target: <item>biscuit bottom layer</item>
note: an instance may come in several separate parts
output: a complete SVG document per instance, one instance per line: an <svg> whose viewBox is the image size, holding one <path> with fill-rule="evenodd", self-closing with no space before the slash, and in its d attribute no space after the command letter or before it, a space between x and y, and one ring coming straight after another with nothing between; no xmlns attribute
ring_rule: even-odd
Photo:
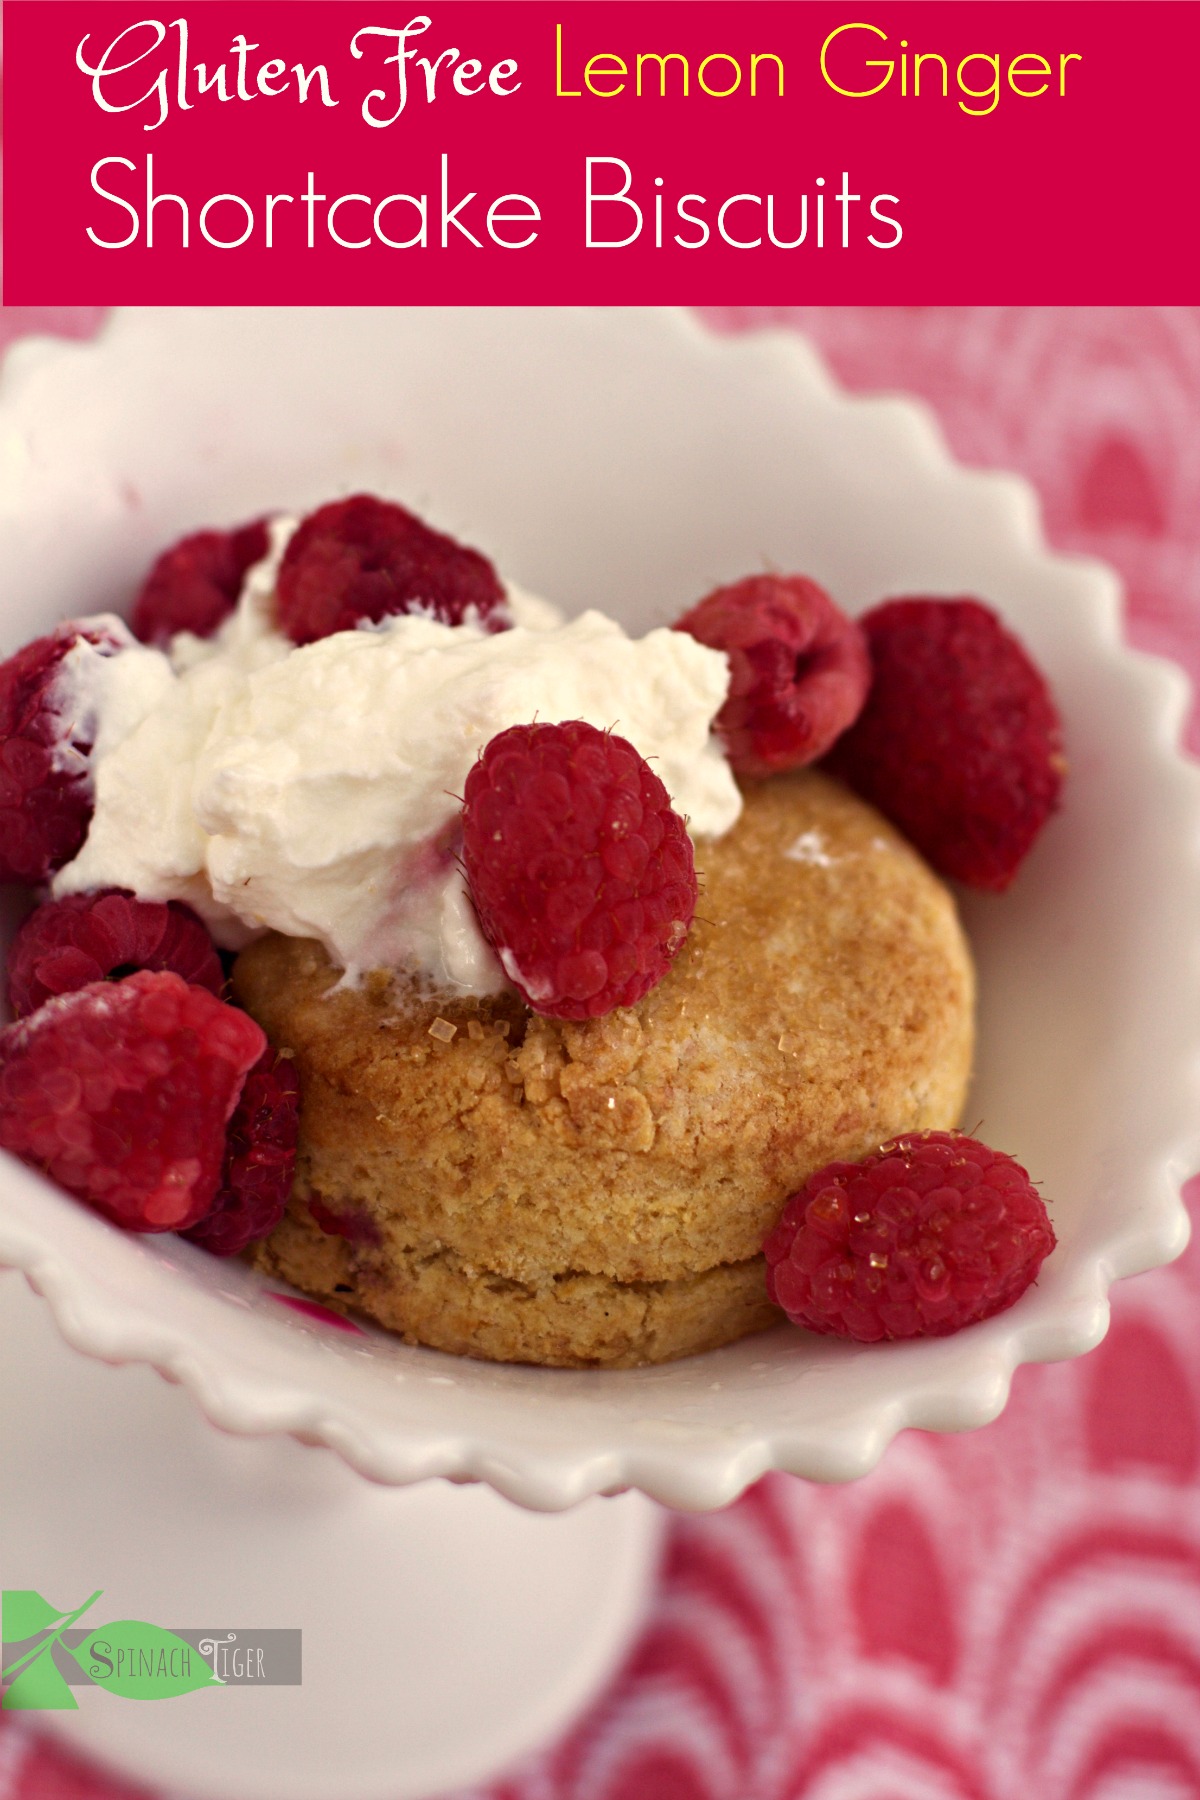
<svg viewBox="0 0 1200 1800"><path fill-rule="evenodd" d="M764 1261L761 1255L675 1280L627 1283L591 1273L565 1272L535 1286L466 1263L451 1251L400 1253L390 1244L386 1254L367 1262L344 1239L326 1234L306 1216L307 1208L294 1206L270 1240L255 1251L255 1266L341 1312L361 1312L409 1341L451 1353L493 1360L579 1368L623 1368L671 1360L724 1345L779 1323L783 1315L767 1300Z"/></svg>

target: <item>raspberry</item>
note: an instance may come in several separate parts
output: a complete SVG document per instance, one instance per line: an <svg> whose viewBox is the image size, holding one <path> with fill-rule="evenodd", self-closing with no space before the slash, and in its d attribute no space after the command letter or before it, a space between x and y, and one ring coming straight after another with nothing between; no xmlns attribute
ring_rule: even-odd
<svg viewBox="0 0 1200 1800"><path fill-rule="evenodd" d="M326 505L303 520L290 541L281 562L275 594L281 628L299 645L396 614L420 612L449 625L460 625L472 612L488 631L503 630L510 624L505 591L488 559L433 530L404 508L365 494Z"/></svg>
<svg viewBox="0 0 1200 1800"><path fill-rule="evenodd" d="M123 890L107 889L48 902L29 915L15 935L8 959L8 994L14 1014L29 1015L49 999L115 975L119 977L141 969L174 971L186 982L219 994L224 980L222 965L205 926L183 903L142 902Z"/></svg>
<svg viewBox="0 0 1200 1800"><path fill-rule="evenodd" d="M0 1032L0 1144L120 1225L135 1231L180 1230L194 1223L211 1209L221 1177L227 1122L241 1094L246 1074L261 1057L266 1040L260 1028L245 1014L169 972L139 972L118 983L97 983L48 1001L36 1013Z"/></svg>
<svg viewBox="0 0 1200 1800"><path fill-rule="evenodd" d="M299 1128L299 1083L293 1064L268 1047L247 1077L242 1094L228 1124L226 1153L219 1191L213 1209L183 1234L217 1256L231 1256L273 1231L284 1211L292 1183Z"/></svg>
<svg viewBox="0 0 1200 1800"><path fill-rule="evenodd" d="M84 841L94 806L89 761L96 727L80 685L62 665L69 654L83 644L103 658L117 654L133 641L116 619L66 622L49 635L32 642L0 666L0 880L38 886L76 855Z"/></svg>
<svg viewBox="0 0 1200 1800"><path fill-rule="evenodd" d="M211 637L236 606L247 570L266 555L269 547L268 519L262 517L230 531L206 530L190 535L169 548L155 561L132 606L132 629L139 640L164 648L176 633L187 630L202 638Z"/></svg>
<svg viewBox="0 0 1200 1800"><path fill-rule="evenodd" d="M729 694L714 724L736 773L761 779L808 763L823 755L860 712L870 681L869 662L861 632L814 582L799 576L761 575L716 590L677 621L675 628L728 655L731 672Z"/></svg>
<svg viewBox="0 0 1200 1800"><path fill-rule="evenodd" d="M463 858L469 887L484 935L500 957L505 972L534 1011L560 1018L583 1019L636 1003L663 977L686 936L694 911L697 889L691 845L683 820L672 810L666 788L631 744L581 721L513 726L489 741L467 778L463 818Z"/></svg>
<svg viewBox="0 0 1200 1800"><path fill-rule="evenodd" d="M311 1194L307 1201L308 1210L320 1230L327 1235L338 1236L350 1242L378 1248L382 1243L382 1235L376 1222L363 1207L352 1202L343 1202L337 1207L331 1205L318 1194Z"/></svg>
<svg viewBox="0 0 1200 1800"><path fill-rule="evenodd" d="M836 747L829 767L890 818L939 872L977 888L1001 891L1009 885L1059 799L1065 768L1060 720L1047 683L1018 640L978 600L909 598L884 603L862 619L873 666L872 686L862 716Z"/></svg>
<svg viewBox="0 0 1200 1800"><path fill-rule="evenodd" d="M834 1162L815 1174L786 1202L781 1219L765 1243L768 1293L793 1322L814 1331L866 1342L922 1336L943 1336L1013 1305L1032 1281L1056 1242L1043 1202L1024 1169L1010 1157L959 1133L930 1131L893 1140L858 1163Z"/></svg>

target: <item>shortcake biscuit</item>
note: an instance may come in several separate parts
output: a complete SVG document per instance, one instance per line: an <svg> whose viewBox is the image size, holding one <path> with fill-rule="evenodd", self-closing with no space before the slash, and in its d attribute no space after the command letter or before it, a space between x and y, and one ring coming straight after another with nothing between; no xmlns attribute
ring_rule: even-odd
<svg viewBox="0 0 1200 1800"><path fill-rule="evenodd" d="M381 973L349 988L317 943L268 935L240 955L234 993L298 1067L304 1104L295 1185L285 1220L255 1255L260 1267L334 1306L365 1314L413 1341L461 1354L550 1365L619 1367L666 1360L731 1341L778 1319L766 1296L761 1247L787 1196L826 1162L857 1159L893 1135L957 1124L970 1074L974 973L951 893L880 815L823 774L805 771L747 787L741 820L724 838L695 846L701 891L693 930L667 976L636 1006L578 1024L537 1016L512 993L460 999Z"/></svg>

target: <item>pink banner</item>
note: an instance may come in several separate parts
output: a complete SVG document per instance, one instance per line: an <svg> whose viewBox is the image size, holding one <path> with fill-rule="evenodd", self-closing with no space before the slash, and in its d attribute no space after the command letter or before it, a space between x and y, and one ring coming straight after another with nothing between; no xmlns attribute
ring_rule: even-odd
<svg viewBox="0 0 1200 1800"><path fill-rule="evenodd" d="M6 0L5 297L11 303L186 302L599 302L786 303L794 300L1140 302L1186 299L1194 249L1183 195L1194 147L1181 85L1200 48L1200 12L1169 0L946 6L934 0L856 9L809 0L695 4L448 0L428 11L369 3L220 0L156 14L121 0Z"/></svg>

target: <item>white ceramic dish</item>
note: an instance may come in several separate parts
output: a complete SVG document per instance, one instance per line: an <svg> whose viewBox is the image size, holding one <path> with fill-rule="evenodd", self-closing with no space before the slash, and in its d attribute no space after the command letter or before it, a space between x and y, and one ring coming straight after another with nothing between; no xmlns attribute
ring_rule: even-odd
<svg viewBox="0 0 1200 1800"><path fill-rule="evenodd" d="M346 1334L287 1312L254 1274L171 1239L127 1238L12 1162L0 1180L0 1260L23 1269L73 1346L108 1361L144 1361L185 1386L212 1422L239 1433L288 1433L332 1448L363 1474L391 1484L437 1475L482 1479L524 1505L552 1510L631 1485L675 1507L718 1507L771 1467L829 1481L862 1475L903 1426L957 1431L999 1413L1018 1363L1079 1355L1104 1335L1111 1280L1169 1261L1187 1241L1179 1185L1198 1161L1200 780L1176 749L1187 693L1181 674L1120 644L1117 582L1103 567L1051 557L1041 539L1033 496L1019 480L955 467L922 409L902 399L853 399L837 391L802 342L776 334L719 342L683 314L465 311L148 311L120 314L91 346L27 342L10 355L0 403L0 648L5 654L64 615L120 605L155 550L184 530L366 487L394 493L491 552L508 575L574 609L596 603L638 628L668 620L712 585L767 562L813 573L853 610L895 592L980 593L1004 610L1052 677L1065 713L1072 769L1068 800L1009 896L965 905L982 985L980 1066L968 1112L989 1140L1018 1153L1044 1182L1061 1244L1036 1287L1010 1312L948 1340L862 1349L785 1330L655 1370L597 1374L489 1366L406 1347L379 1333Z"/></svg>

